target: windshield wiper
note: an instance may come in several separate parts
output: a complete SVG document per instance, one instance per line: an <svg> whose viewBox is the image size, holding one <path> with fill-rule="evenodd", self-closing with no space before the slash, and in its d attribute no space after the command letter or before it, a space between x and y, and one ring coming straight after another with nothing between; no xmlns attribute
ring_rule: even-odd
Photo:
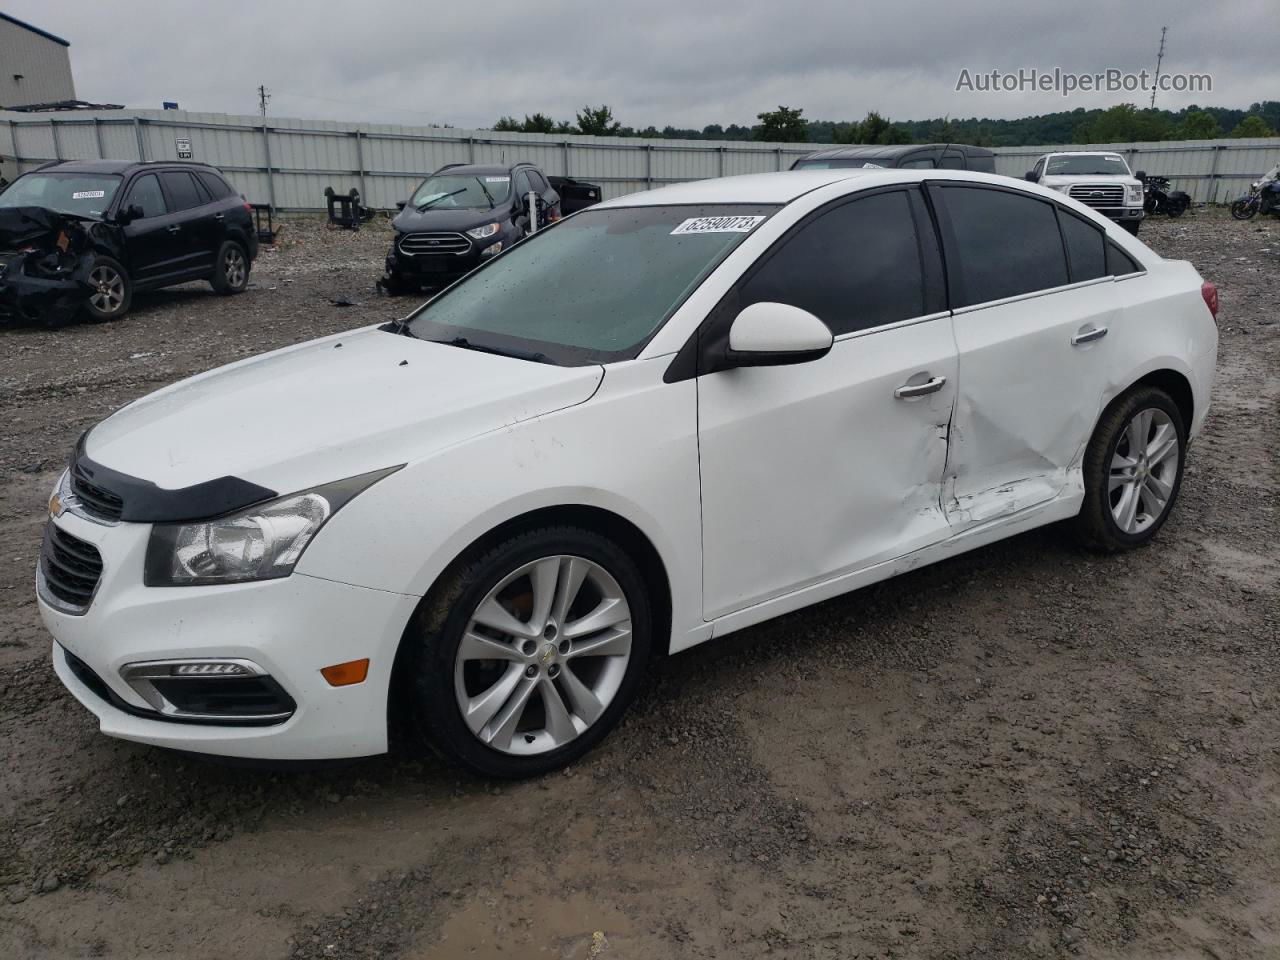
<svg viewBox="0 0 1280 960"><path fill-rule="evenodd" d="M434 204L440 201L457 195L465 192L466 187L434 197L415 208L420 212L424 211Z"/></svg>
<svg viewBox="0 0 1280 960"><path fill-rule="evenodd" d="M476 351L542 363L552 363L550 359L545 353L530 351L523 351L500 348L473 343L466 337L459 336L446 340L432 340L428 341Z"/></svg>
<svg viewBox="0 0 1280 960"><path fill-rule="evenodd" d="M494 198L481 180L477 179L477 182L488 199L491 209L495 208L495 203Z"/></svg>

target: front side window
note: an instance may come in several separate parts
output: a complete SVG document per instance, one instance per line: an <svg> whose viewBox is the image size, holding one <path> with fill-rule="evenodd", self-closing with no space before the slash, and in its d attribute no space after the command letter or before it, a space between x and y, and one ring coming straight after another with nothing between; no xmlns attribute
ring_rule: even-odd
<svg viewBox="0 0 1280 960"><path fill-rule="evenodd" d="M1130 171L1123 158L1114 154L1064 154L1048 157L1047 175L1115 175L1130 176Z"/></svg>
<svg viewBox="0 0 1280 960"><path fill-rule="evenodd" d="M82 174L49 172L28 174L17 179L0 195L0 207L34 206L83 217L101 218L108 208L123 180L118 175Z"/></svg>
<svg viewBox="0 0 1280 960"><path fill-rule="evenodd" d="M824 321L835 336L926 315L924 281L919 242L907 192L899 190L853 200L828 210L802 226L785 241L742 286L734 307L737 311L757 302L781 302L807 310Z"/></svg>
<svg viewBox="0 0 1280 960"><path fill-rule="evenodd" d="M633 358L717 264L778 208L766 205L719 204L623 207L585 210L524 240L419 309L408 321L408 332L420 338L521 356L541 354L540 359L569 366Z"/></svg>
<svg viewBox="0 0 1280 960"><path fill-rule="evenodd" d="M140 207L142 219L161 216L167 213L167 205L156 174L146 174L137 178L131 187L128 199L128 205Z"/></svg>
<svg viewBox="0 0 1280 960"><path fill-rule="evenodd" d="M1049 202L1003 190L976 187L944 185L941 190L955 242L959 289L953 290L953 303L958 307L996 300L1064 285L1069 281L1064 246L1053 207Z"/></svg>
<svg viewBox="0 0 1280 960"><path fill-rule="evenodd" d="M900 168L921 169L931 169L935 167L933 159L927 156L922 157L917 157L906 160L899 164Z"/></svg>
<svg viewBox="0 0 1280 960"><path fill-rule="evenodd" d="M410 206L420 210L433 209L487 209L504 200L510 191L511 179L507 174L442 174L430 177L417 188L410 201Z"/></svg>

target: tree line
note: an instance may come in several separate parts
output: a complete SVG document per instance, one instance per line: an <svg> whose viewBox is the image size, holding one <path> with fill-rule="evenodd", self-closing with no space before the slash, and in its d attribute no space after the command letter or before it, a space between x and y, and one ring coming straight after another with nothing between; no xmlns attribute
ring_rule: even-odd
<svg viewBox="0 0 1280 960"><path fill-rule="evenodd" d="M1077 109L1014 119L943 118L915 121L893 121L872 110L862 121L811 120L803 117L803 109L784 106L758 114L756 124L709 124L700 129L650 126L639 129L621 124L608 105L584 106L572 121L558 120L538 112L520 119L505 115L492 126L495 131L657 138L853 144L895 144L950 142L987 146L1015 146L1062 143L1094 143L1280 136L1280 100L1254 102L1246 109L1191 106L1176 111L1142 108L1127 102L1105 109Z"/></svg>

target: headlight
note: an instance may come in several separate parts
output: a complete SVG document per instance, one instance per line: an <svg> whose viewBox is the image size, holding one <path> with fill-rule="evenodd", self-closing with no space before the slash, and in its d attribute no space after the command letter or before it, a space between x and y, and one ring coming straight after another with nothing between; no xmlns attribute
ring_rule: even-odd
<svg viewBox="0 0 1280 960"><path fill-rule="evenodd" d="M501 230L501 223L494 222L475 228L466 231L467 235L475 239L480 240L494 236Z"/></svg>
<svg viewBox="0 0 1280 960"><path fill-rule="evenodd" d="M1141 184L1133 184L1131 185L1126 185L1126 198L1128 203L1133 204L1142 202L1144 194L1143 188Z"/></svg>
<svg viewBox="0 0 1280 960"><path fill-rule="evenodd" d="M153 527L146 554L144 582L147 586L171 586L221 584L281 578L290 575L309 543L330 517L355 496L379 480L401 468L397 466L298 492L205 522L189 524L158 524Z"/></svg>

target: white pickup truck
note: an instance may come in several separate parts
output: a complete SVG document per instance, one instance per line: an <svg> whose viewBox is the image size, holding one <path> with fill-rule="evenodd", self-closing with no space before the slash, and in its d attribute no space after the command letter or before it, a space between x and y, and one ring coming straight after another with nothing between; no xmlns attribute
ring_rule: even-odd
<svg viewBox="0 0 1280 960"><path fill-rule="evenodd" d="M1108 152L1047 153L1038 158L1032 169L1024 175L1027 181L1060 191L1094 209L1136 235L1144 215L1143 171L1133 174L1122 156Z"/></svg>

